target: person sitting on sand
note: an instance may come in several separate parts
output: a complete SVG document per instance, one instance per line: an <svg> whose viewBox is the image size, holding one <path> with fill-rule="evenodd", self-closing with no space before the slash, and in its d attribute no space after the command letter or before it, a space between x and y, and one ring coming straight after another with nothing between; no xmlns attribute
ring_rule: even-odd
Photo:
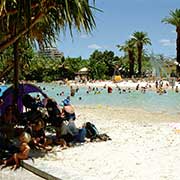
<svg viewBox="0 0 180 180"><path fill-rule="evenodd" d="M14 125L17 123L17 118L15 113L14 108L12 105L8 105L10 106L7 106L5 112L2 117L2 122L3 124Z"/></svg>
<svg viewBox="0 0 180 180"><path fill-rule="evenodd" d="M36 98L33 97L29 94L25 94L22 98L23 105L25 106L26 110L27 111L31 110L32 111L36 111L38 107L38 106L36 102Z"/></svg>
<svg viewBox="0 0 180 180"><path fill-rule="evenodd" d="M56 138L55 143L58 144L63 140L65 141L64 146L65 146L69 143L73 141L73 134L69 128L68 127L66 123L64 122L62 122L60 126L56 127Z"/></svg>
<svg viewBox="0 0 180 180"><path fill-rule="evenodd" d="M62 142L62 138L65 141L66 145L77 143L81 143L85 142L86 132L86 130L84 126L80 127L82 128L77 128L77 127L74 120L70 120L67 122L62 122L61 126L57 127L56 131L57 135L57 139L56 143L61 142Z"/></svg>
<svg viewBox="0 0 180 180"><path fill-rule="evenodd" d="M40 119L39 119L33 124L28 125L25 129L25 131L31 135L30 147L31 146L37 148L41 148L46 150L50 150L53 149L49 146L47 146L51 143L50 140L47 139L45 135L44 124L44 122Z"/></svg>
<svg viewBox="0 0 180 180"><path fill-rule="evenodd" d="M63 102L63 106L61 116L62 119L65 120L69 121L70 120L75 120L76 119L75 110L73 106L71 104L69 99L65 99Z"/></svg>
<svg viewBox="0 0 180 180"><path fill-rule="evenodd" d="M14 108L12 105L10 105L5 109L5 113L2 115L0 125L1 123L1 129L3 134L7 136L8 138L12 138L14 136L15 130L14 132L14 127L17 123L17 119Z"/></svg>
<svg viewBox="0 0 180 180"><path fill-rule="evenodd" d="M48 98L47 101L46 107L48 114L48 122L52 124L54 126L59 126L57 125L61 124L61 111L59 107L58 106L58 105L54 99Z"/></svg>
<svg viewBox="0 0 180 180"><path fill-rule="evenodd" d="M19 148L19 152L15 153L8 159L3 161L4 166L1 168L7 167L5 166L13 165L12 169L15 170L20 166L20 161L23 160L28 159L29 155L30 148L28 144L31 138L31 137L28 133L24 132L19 136L20 145Z"/></svg>

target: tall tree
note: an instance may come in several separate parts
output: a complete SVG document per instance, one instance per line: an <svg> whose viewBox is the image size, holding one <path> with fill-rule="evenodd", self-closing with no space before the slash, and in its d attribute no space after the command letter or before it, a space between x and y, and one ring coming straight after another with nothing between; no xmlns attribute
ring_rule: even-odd
<svg viewBox="0 0 180 180"><path fill-rule="evenodd" d="M121 51L123 51L128 54L129 62L129 77L131 78L133 74L134 76L134 71L135 55L135 44L133 40L131 39L127 41L126 41L124 45L117 45L117 48Z"/></svg>
<svg viewBox="0 0 180 180"><path fill-rule="evenodd" d="M143 46L149 44L151 44L151 42L149 38L148 37L147 33L143 32L139 32L137 31L133 33L132 39L136 45L137 49L137 53L138 69L138 75L141 76L142 70L142 58Z"/></svg>
<svg viewBox="0 0 180 180"><path fill-rule="evenodd" d="M107 71L107 75L110 77L112 77L114 72L114 67L116 62L115 61L117 60L115 56L114 57L114 52L105 50L103 53L103 60L105 63L108 69Z"/></svg>
<svg viewBox="0 0 180 180"><path fill-rule="evenodd" d="M107 67L105 62L104 61L103 57L104 57L102 52L97 50L95 50L90 56L89 61L89 65L88 69L90 70L90 75L92 79L105 79L107 78L106 75L108 71L108 67Z"/></svg>
<svg viewBox="0 0 180 180"><path fill-rule="evenodd" d="M37 36L44 42L49 43L57 38L58 33L63 30L65 31L68 26L72 35L73 26L80 31L83 29L89 33L95 26L95 22L93 14L93 9L96 9L94 3L94 7L90 2L92 1L86 0L77 1L65 0L60 1L58 0L47 0L49 1L39 0L30 1L24 0L2 0L0 6L0 26L1 30L0 35L0 52L15 42L21 37L28 34L35 26L41 33ZM38 38L35 35L34 39ZM91 0L94 2L96 0Z"/></svg>
<svg viewBox="0 0 180 180"><path fill-rule="evenodd" d="M176 9L175 11L170 11L170 16L163 19L162 22L169 24L170 24L176 27L177 38L176 41L176 52L177 56L176 56L178 64L176 68L176 72L178 77L180 76L180 65L179 67L180 61L180 9Z"/></svg>
<svg viewBox="0 0 180 180"><path fill-rule="evenodd" d="M0 3L0 52L1 52L8 47L13 44L14 52L13 50L14 58L14 84L15 94L14 101L17 102L18 87L19 71L19 52L18 43L20 38L24 36L24 40L30 39L31 36L31 41L39 41L41 45L46 44L51 44L51 42L56 40L60 31L65 31L68 26L72 36L72 32L73 26L80 31L83 30L90 32L95 26L95 22L92 10L96 7L91 5L89 0L74 1L68 0L61 0L63 1L55 0L47 0L49 1L41 0L12 0L2 0ZM33 28L39 31L38 35L33 34ZM94 2L94 6L95 4L95 0L91 0Z"/></svg>

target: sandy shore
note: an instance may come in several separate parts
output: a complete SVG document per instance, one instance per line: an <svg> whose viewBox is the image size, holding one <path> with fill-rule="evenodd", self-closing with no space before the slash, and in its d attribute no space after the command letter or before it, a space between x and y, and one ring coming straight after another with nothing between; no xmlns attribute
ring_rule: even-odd
<svg viewBox="0 0 180 180"><path fill-rule="evenodd" d="M115 83L114 82L109 80L110 81L98 81L83 83L79 83L72 81L71 81L67 84L70 86L75 86L82 87L80 86L91 87L100 87L109 86L113 88L114 87L124 88L128 88L135 89L137 86L138 84L139 88L143 88L145 87L149 89L156 90L156 81L148 81L144 79L140 79L142 80L134 80L136 81L130 80L122 80L121 82ZM158 83L161 83L162 83L163 89L172 89L171 83L170 82L166 80L162 80L162 82L160 82L158 79ZM175 83L174 81L174 87L176 87L180 88L180 83L176 81Z"/></svg>
<svg viewBox="0 0 180 180"><path fill-rule="evenodd" d="M112 139L112 141L103 142L85 143L85 144L64 150L58 150L57 146L54 151L41 158L35 159L35 166L64 180L121 180L145 180L149 179L154 180L179 180L180 154L180 124L178 124L179 118L177 115L162 113L154 113L146 112L140 109L123 109L107 107L76 107L76 111L79 116L76 122L79 126L84 122L90 121L96 125L100 132L108 134Z"/></svg>
<svg viewBox="0 0 180 180"><path fill-rule="evenodd" d="M22 168L19 169L15 171L13 171L9 168L4 168L6 169L0 170L0 180L44 180L44 179L26 170Z"/></svg>

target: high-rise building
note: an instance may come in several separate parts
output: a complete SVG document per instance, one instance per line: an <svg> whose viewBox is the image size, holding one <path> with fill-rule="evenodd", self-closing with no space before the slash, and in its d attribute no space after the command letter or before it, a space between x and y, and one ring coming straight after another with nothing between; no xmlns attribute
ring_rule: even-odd
<svg viewBox="0 0 180 180"><path fill-rule="evenodd" d="M39 53L50 58L62 58L64 56L63 52L61 52L55 47L48 47L46 48L42 49L44 50L39 51Z"/></svg>

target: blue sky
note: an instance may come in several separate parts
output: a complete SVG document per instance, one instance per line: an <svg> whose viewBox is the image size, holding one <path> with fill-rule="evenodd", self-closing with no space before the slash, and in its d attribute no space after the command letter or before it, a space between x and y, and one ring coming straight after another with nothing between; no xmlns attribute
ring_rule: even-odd
<svg viewBox="0 0 180 180"><path fill-rule="evenodd" d="M75 29L73 35L73 39L67 31L65 35L63 33L60 37L60 39L57 43L57 48L64 53L65 57L77 57L88 58L96 49L100 51L109 50L113 51L117 56L121 56L123 53L118 51L116 45L120 44L121 46L125 41L129 39L132 34L136 31L140 31L147 32L148 36L151 40L153 46L146 46L145 48L148 52L152 52L152 51L156 54L164 54L165 56L176 57L176 48L175 44L176 38L176 30L174 26L167 24L162 23L161 21L164 17L168 17L171 10L175 10L176 8L180 8L180 0L96 0L96 7L102 10L104 12L95 12L96 27L91 34L87 34L84 32L79 33Z"/></svg>

